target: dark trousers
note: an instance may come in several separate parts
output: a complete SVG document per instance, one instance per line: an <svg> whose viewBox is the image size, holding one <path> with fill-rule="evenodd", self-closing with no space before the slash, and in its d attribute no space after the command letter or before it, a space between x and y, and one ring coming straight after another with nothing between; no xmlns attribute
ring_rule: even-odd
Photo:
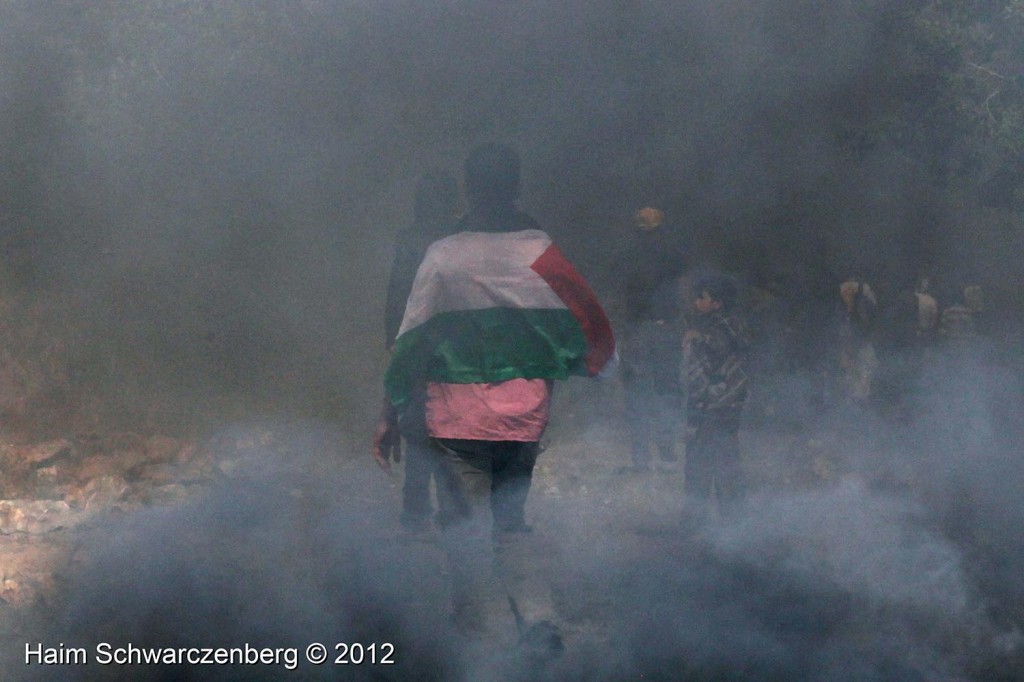
<svg viewBox="0 0 1024 682"><path fill-rule="evenodd" d="M740 499L745 489L740 463L739 433L741 410L730 409L723 411L694 411L689 415L690 425L694 432L686 447L685 470L685 488L687 514L703 519L707 516L712 492L716 492L720 511L726 511Z"/></svg>
<svg viewBox="0 0 1024 682"><path fill-rule="evenodd" d="M537 442L495 441L484 441L453 439L434 439L442 452L440 461L443 474L438 483L438 493L443 518L439 519L442 525L469 518L478 511L473 507L485 500L490 508L494 529L505 531L520 531L525 529L525 507L531 484L533 471L540 449Z"/></svg>
<svg viewBox="0 0 1024 682"><path fill-rule="evenodd" d="M632 329L623 349L622 371L626 414L630 436L631 457L634 466L647 467L651 460L651 446L655 446L663 461L675 461L675 444L682 391L680 376L682 358L680 337L676 325L651 321L639 323Z"/></svg>
<svg viewBox="0 0 1024 682"><path fill-rule="evenodd" d="M551 618L553 611L549 588L543 578L543 557L537 554L538 538L526 531L524 510L539 449L536 442L489 441L434 439L439 452L441 473L438 480L442 535L448 557L454 616L459 627L471 630L488 630L500 636L513 634L529 622Z"/></svg>
<svg viewBox="0 0 1024 682"><path fill-rule="evenodd" d="M415 526L426 522L432 513L430 494L430 481L438 466L438 454L426 436L413 437L407 436L405 440L405 448L404 457L405 461L401 521L404 525Z"/></svg>

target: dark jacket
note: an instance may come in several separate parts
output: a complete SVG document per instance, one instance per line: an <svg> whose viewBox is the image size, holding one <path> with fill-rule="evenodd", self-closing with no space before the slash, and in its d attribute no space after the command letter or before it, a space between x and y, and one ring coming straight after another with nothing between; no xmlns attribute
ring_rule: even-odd
<svg viewBox="0 0 1024 682"><path fill-rule="evenodd" d="M688 409L692 411L722 411L742 409L748 393L748 380L745 367L749 342L744 321L737 314L712 313L694 315L690 331L696 334L690 344L687 360Z"/></svg>
<svg viewBox="0 0 1024 682"><path fill-rule="evenodd" d="M679 289L679 280L686 266L686 254L682 238L668 226L662 226L652 230L634 232L623 254L621 266L626 274L625 287L625 319L627 323L654 321L672 322L678 319L682 308Z"/></svg>

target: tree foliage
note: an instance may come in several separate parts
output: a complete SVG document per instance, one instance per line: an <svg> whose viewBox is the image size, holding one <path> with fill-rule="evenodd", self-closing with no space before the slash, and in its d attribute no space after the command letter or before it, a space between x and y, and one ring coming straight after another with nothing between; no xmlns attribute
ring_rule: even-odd
<svg viewBox="0 0 1024 682"><path fill-rule="evenodd" d="M950 280L981 270L1008 299L1024 282L1024 259L1005 257L1024 248L1024 0L751 0L747 2L598 0L582 5L570 1L274 2L175 0L71 0L57 4L14 0L0 5L0 239L6 285L73 292L88 323L105 328L154 366L171 357L198 374L244 384L247 377L291 371L295 351L322 357L330 335L376 328L377 292L365 283L381 280L392 233L408 218L408 198L415 176L429 165L457 166L469 145L493 137L518 144L525 159L525 200L601 288L618 286L614 251L629 215L642 203L661 204L672 222L693 234L698 258L744 273L785 272L794 290L829 297L835 278L857 269L903 284L919 267L934 267ZM326 310L313 302L343 298Z"/></svg>

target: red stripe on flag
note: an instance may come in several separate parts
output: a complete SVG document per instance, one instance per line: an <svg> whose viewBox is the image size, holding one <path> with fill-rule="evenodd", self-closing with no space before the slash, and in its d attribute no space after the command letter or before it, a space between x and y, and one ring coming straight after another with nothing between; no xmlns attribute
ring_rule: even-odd
<svg viewBox="0 0 1024 682"><path fill-rule="evenodd" d="M587 344L585 363L588 374L595 375L604 367L614 354L615 344L613 333L608 318L589 285L564 256L553 242L530 267L539 274L565 304L582 328Z"/></svg>

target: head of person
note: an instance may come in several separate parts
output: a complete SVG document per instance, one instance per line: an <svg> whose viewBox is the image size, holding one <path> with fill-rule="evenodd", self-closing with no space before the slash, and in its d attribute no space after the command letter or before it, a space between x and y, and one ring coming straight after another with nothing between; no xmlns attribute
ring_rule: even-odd
<svg viewBox="0 0 1024 682"><path fill-rule="evenodd" d="M414 202L414 215L417 223L444 223L453 220L458 209L459 199L459 191L457 182L454 175L444 170L438 169L430 169L420 176L416 186Z"/></svg>
<svg viewBox="0 0 1024 682"><path fill-rule="evenodd" d="M697 278L692 288L694 299L694 309L701 314L709 314L713 312L728 313L735 307L738 295L738 288L735 281L731 277L718 273L707 273Z"/></svg>
<svg viewBox="0 0 1024 682"><path fill-rule="evenodd" d="M634 225L636 229L642 232L650 232L655 230L663 224L664 220L664 215L662 211L653 207L645 207L638 210L634 215Z"/></svg>
<svg viewBox="0 0 1024 682"><path fill-rule="evenodd" d="M922 271L918 276L915 283L914 291L917 293L930 293L930 290L932 283L930 274L926 271Z"/></svg>
<svg viewBox="0 0 1024 682"><path fill-rule="evenodd" d="M839 287L839 293L841 302L848 311L852 311L858 295L862 292L866 285L859 276L852 275L843 280Z"/></svg>
<svg viewBox="0 0 1024 682"><path fill-rule="evenodd" d="M964 287L963 292L963 297L965 305L974 312L979 313L983 311L984 307L984 294L982 286L975 284L969 284Z"/></svg>
<svg viewBox="0 0 1024 682"><path fill-rule="evenodd" d="M466 192L470 202L474 208L505 208L510 206L519 198L521 162L518 153L509 145L494 143L488 143L475 147L469 154L464 165L464 176Z"/></svg>

